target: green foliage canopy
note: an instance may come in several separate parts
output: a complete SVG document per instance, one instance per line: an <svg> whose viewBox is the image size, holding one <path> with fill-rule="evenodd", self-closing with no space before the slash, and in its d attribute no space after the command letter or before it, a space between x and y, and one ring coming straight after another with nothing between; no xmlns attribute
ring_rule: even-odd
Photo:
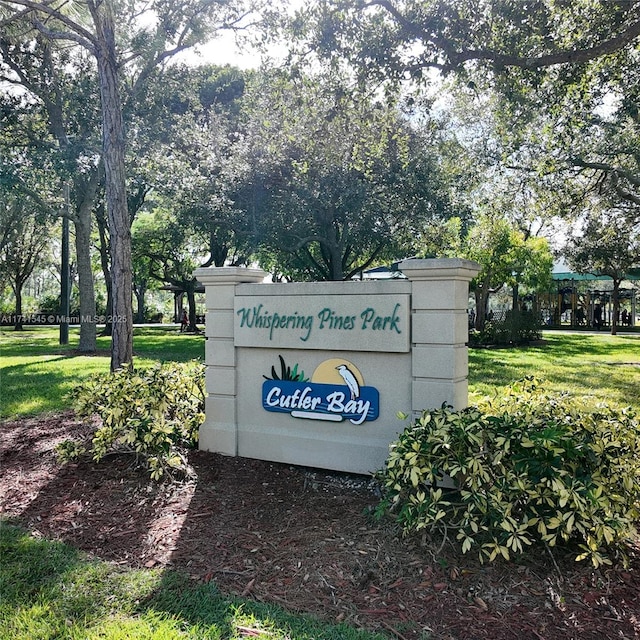
<svg viewBox="0 0 640 640"><path fill-rule="evenodd" d="M294 32L324 56L346 58L368 72L381 72L387 76L422 78L426 69L433 68L446 72L459 71L482 65L501 71L508 67L532 70L568 63L583 64L622 49L640 37L640 10L638 1L608 2L593 2L589 0L575 0L569 3L540 1L523 3L519 0L459 0L455 2L440 0L327 0L311 4L307 11L298 15L292 26Z"/></svg>
<svg viewBox="0 0 640 640"><path fill-rule="evenodd" d="M244 199L264 267L276 266L282 275L299 279L334 280L347 279L372 265L406 256L406 239L427 220L452 215L446 182L439 164L434 141L417 134L401 116L396 104L363 88L355 88L340 74L324 72L311 76L291 75L275 72L264 76L251 88L247 107L249 116L247 163L249 175Z"/></svg>

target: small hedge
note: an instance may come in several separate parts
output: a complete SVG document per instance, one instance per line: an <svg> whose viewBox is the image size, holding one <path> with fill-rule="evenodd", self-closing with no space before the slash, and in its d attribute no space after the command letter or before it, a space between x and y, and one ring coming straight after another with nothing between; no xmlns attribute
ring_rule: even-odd
<svg viewBox="0 0 640 640"><path fill-rule="evenodd" d="M542 339L542 323L540 317L532 312L519 311L515 313L508 311L502 319L493 319L487 321L482 331L473 330L469 331L469 346L474 347L499 346L528 344Z"/></svg>
<svg viewBox="0 0 640 640"><path fill-rule="evenodd" d="M204 366L198 362L158 364L146 369L123 368L113 373L94 375L72 393L76 410L80 416L88 417L98 415L102 422L93 435L91 450L94 461L100 461L109 453L132 453L149 471L153 479L158 479L166 473L188 474L189 468L184 452L186 448L192 448L197 444L199 427L204 420ZM76 458L86 451L75 441L65 441L58 446L58 456L63 461Z"/></svg>
<svg viewBox="0 0 640 640"><path fill-rule="evenodd" d="M632 410L601 405L588 409L584 402L561 394L549 395L531 378L514 385L506 396L459 411L446 407L424 412L393 444L385 467L379 474L384 491L377 515L392 512L406 532L425 530L445 535L454 534L464 554L476 549L482 562L524 553L531 545L567 546L578 560L590 559L594 566L611 563L613 557L625 558L625 541L636 535L635 525L640 517L640 423ZM455 480L456 490L447 490L441 486L445 476Z"/></svg>

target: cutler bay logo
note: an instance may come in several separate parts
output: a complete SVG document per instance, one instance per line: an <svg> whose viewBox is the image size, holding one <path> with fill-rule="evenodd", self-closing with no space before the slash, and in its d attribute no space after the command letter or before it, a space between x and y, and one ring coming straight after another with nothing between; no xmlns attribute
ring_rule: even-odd
<svg viewBox="0 0 640 640"><path fill-rule="evenodd" d="M353 363L343 359L335 358L323 361L314 371L310 380L306 378L303 371L299 371L297 363L293 369L285 365L283 358L279 355L281 372L279 376L274 366L271 371L273 377L262 376L266 378L262 386L262 406L266 411L289 413L292 417L299 418L339 422L347 420L356 425L377 419L379 412L379 394L377 388L365 386L362 374Z"/></svg>

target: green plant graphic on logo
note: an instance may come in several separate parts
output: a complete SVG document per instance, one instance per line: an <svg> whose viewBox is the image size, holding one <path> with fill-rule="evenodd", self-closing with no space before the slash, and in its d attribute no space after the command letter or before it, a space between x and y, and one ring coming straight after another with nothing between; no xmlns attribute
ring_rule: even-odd
<svg viewBox="0 0 640 640"><path fill-rule="evenodd" d="M308 378L304 376L304 371L298 371L298 363L294 365L293 369L285 364L284 358L280 355L279 356L281 371L280 376L276 373L275 366L271 366L272 377L262 375L265 380L277 380L288 381L307 382Z"/></svg>

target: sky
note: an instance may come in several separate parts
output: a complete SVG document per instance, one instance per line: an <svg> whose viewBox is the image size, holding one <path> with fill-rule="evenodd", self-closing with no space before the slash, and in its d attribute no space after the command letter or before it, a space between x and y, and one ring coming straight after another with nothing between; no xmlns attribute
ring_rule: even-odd
<svg viewBox="0 0 640 640"><path fill-rule="evenodd" d="M223 30L215 39L206 44L183 53L175 59L196 65L205 64L223 65L228 64L243 69L259 68L261 60L260 54L246 45L241 47L236 41L236 34L230 30ZM283 58L286 52L286 45L273 45L269 47L269 56L277 60ZM287 0L287 13L292 14L305 5L305 0Z"/></svg>
<svg viewBox="0 0 640 640"><path fill-rule="evenodd" d="M210 64L221 65L227 64L244 69L257 68L260 63L260 55L254 50L242 47L236 43L236 37L234 33L230 31L224 31L215 39L206 44L181 54L175 59L196 65Z"/></svg>

